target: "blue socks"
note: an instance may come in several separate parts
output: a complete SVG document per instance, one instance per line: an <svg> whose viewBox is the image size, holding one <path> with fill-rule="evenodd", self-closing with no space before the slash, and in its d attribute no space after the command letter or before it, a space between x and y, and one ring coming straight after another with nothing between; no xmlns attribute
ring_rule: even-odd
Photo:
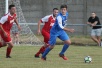
<svg viewBox="0 0 102 68"><path fill-rule="evenodd" d="M60 53L60 54L64 54L68 48L70 46L68 44L64 44L64 45L61 52ZM42 56L42 58L46 58L46 55L52 50L48 47L47 47Z"/></svg>
<svg viewBox="0 0 102 68"><path fill-rule="evenodd" d="M42 56L42 58L46 58L46 55L52 50L48 47L47 47Z"/></svg>
<svg viewBox="0 0 102 68"><path fill-rule="evenodd" d="M64 54L68 48L70 46L68 44L64 44L64 45L61 52L60 53L60 54Z"/></svg>

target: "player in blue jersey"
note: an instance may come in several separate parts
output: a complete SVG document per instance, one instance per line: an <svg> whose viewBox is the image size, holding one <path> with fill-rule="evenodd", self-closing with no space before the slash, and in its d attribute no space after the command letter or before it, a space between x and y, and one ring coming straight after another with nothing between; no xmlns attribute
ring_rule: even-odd
<svg viewBox="0 0 102 68"><path fill-rule="evenodd" d="M46 60L46 55L54 48L56 41L57 37L63 41L64 41L64 45L61 52L60 51L59 56L63 58L64 60L68 60L69 59L65 56L64 55L64 54L68 48L71 43L70 39L69 38L69 37L65 31L72 32L73 34L74 30L75 29L70 29L65 27L66 22L68 17L67 6L68 5L61 5L60 9L61 11L58 15L55 21L55 23L53 27L51 28L50 33L50 37L49 44L50 46L46 48L46 49L42 55L41 59L44 60Z"/></svg>

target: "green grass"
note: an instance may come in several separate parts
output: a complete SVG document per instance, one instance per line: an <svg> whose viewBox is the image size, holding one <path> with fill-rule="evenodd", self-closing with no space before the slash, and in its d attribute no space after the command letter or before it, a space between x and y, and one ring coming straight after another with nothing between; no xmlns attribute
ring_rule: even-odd
<svg viewBox="0 0 102 68"><path fill-rule="evenodd" d="M66 61L59 57L58 54L60 51L62 47L60 44L59 46L57 46L49 53L47 57L47 61L43 61L39 58L34 58L34 54L37 52L40 47L38 46L14 46L13 50L11 56L12 54L12 58L10 59L5 58L6 47L2 48L0 48L0 68L102 68L102 48L97 46L76 46L72 45L65 54L69 59L70 60ZM84 63L84 57L88 55L92 57L92 62L90 63Z"/></svg>

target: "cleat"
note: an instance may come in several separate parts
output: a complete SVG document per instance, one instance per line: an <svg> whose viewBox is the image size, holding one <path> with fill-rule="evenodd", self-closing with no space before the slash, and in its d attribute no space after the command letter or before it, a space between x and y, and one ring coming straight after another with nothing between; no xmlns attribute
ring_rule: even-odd
<svg viewBox="0 0 102 68"><path fill-rule="evenodd" d="M35 54L34 57L37 58L41 58Z"/></svg>
<svg viewBox="0 0 102 68"><path fill-rule="evenodd" d="M69 59L65 56L63 55L65 54L60 54L58 55L64 59L64 60L68 60Z"/></svg>
<svg viewBox="0 0 102 68"><path fill-rule="evenodd" d="M41 58L41 60L46 61L46 58Z"/></svg>
<svg viewBox="0 0 102 68"><path fill-rule="evenodd" d="M10 56L6 56L6 58L13 58Z"/></svg>

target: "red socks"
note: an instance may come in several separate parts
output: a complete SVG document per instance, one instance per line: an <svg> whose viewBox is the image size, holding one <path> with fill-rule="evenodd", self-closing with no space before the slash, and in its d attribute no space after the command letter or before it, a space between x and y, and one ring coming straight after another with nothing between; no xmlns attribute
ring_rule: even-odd
<svg viewBox="0 0 102 68"><path fill-rule="evenodd" d="M10 55L12 48L8 47L7 46L6 56L10 56ZM0 41L0 48L3 47L2 43Z"/></svg>
<svg viewBox="0 0 102 68"><path fill-rule="evenodd" d="M39 54L44 52L45 51L45 47L43 45L38 52L37 51L36 55L39 56Z"/></svg>
<svg viewBox="0 0 102 68"><path fill-rule="evenodd" d="M39 54L43 53L45 50L49 45L45 46L47 47L43 46L42 46L38 52L37 51L36 56L39 56Z"/></svg>
<svg viewBox="0 0 102 68"><path fill-rule="evenodd" d="M6 56L10 56L10 55L12 48L8 47L7 48Z"/></svg>
<svg viewBox="0 0 102 68"><path fill-rule="evenodd" d="M2 47L2 43L0 41L0 49Z"/></svg>
<svg viewBox="0 0 102 68"><path fill-rule="evenodd" d="M0 49L2 47L2 43L0 41Z"/></svg>

